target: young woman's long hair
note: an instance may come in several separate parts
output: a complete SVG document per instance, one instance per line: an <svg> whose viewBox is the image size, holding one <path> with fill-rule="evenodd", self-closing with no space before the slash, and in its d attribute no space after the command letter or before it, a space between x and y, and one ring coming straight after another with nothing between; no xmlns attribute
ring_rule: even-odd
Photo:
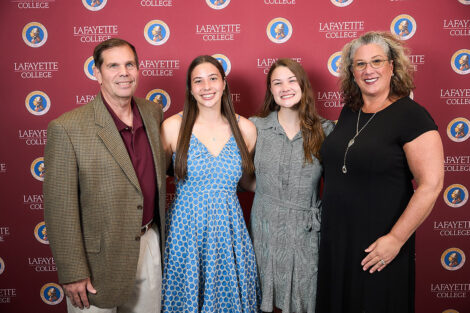
<svg viewBox="0 0 470 313"><path fill-rule="evenodd" d="M273 71L279 66L283 66L287 68L294 74L301 89L302 93L301 99L295 107L298 110L300 122L300 128L302 135L303 141L304 159L306 163L313 163L312 154L320 161L320 154L319 152L321 145L325 138L322 126L322 119L318 114L316 110L313 92L310 82L307 75L301 65L292 59L282 58L273 63L267 75L266 90L263 109L259 114L260 117L267 117L271 112L280 110L280 106L275 102L271 90L271 79Z"/></svg>
<svg viewBox="0 0 470 313"><path fill-rule="evenodd" d="M218 70L223 80L226 81L224 69L218 60L208 55L202 55L194 59L189 66L187 73L185 98L182 121L179 133L176 150L175 163L175 174L178 179L184 179L187 174L187 155L189 147L190 139L195 121L199 112L196 99L191 95L191 76L195 67L204 63L209 63L215 66ZM239 128L229 89L228 83L226 82L221 101L221 113L228 121L233 135L239 149L242 160L242 167L245 172L249 174L253 173L254 169L253 162Z"/></svg>

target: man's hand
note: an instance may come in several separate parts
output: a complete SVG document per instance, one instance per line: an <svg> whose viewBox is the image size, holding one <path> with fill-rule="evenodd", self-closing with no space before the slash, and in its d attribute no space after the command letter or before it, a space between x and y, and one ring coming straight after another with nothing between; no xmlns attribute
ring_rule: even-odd
<svg viewBox="0 0 470 313"><path fill-rule="evenodd" d="M73 306L78 307L81 309L90 307L87 295L87 291L93 294L96 294L96 291L91 283L90 277L82 280L67 284L64 284L63 287L65 291L66 296L68 296Z"/></svg>

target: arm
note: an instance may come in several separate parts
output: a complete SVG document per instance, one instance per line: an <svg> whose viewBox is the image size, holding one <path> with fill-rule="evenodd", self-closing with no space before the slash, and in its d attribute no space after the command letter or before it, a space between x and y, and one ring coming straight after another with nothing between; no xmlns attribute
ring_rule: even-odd
<svg viewBox="0 0 470 313"><path fill-rule="evenodd" d="M248 191L255 192L256 186L256 178L254 173L252 174L243 173L241 179L240 177L239 186L242 188L238 191Z"/></svg>
<svg viewBox="0 0 470 313"><path fill-rule="evenodd" d="M74 149L69 137L62 125L54 121L49 124L47 133L48 137L44 156L46 171L43 188L45 208L44 213L49 242L58 269L59 281L64 284L65 294L70 297L73 305L81 308L89 306L85 288L90 292L96 293L90 281L90 272L88 268L83 241L80 222L78 167Z"/></svg>
<svg viewBox="0 0 470 313"><path fill-rule="evenodd" d="M409 166L415 180L417 187L405 210L388 234L379 238L364 251L369 253L361 262L364 272L370 268L370 273L381 270L395 258L401 248L408 239L416 230L430 213L439 194L443 185L444 172L443 165L444 164L442 143L439 135L437 131L428 131L412 141L405 144L404 149ZM381 264L379 260L384 260L385 264Z"/></svg>
<svg viewBox="0 0 470 313"><path fill-rule="evenodd" d="M241 116L240 115L240 119L238 123L242 135L249 152L252 153L254 150L256 143L257 136L257 132L256 127L253 122Z"/></svg>
<svg viewBox="0 0 470 313"><path fill-rule="evenodd" d="M161 132L161 136L163 148L165 152L166 166L167 170L170 165L172 160L172 155L176 150L177 143L182 119L179 115L173 115L167 119L162 123Z"/></svg>
<svg viewBox="0 0 470 313"><path fill-rule="evenodd" d="M240 116L239 125L240 130L245 142L245 143L252 158L254 157L255 148L256 144L257 136L257 131L254 123L244 117ZM239 185L245 190L254 192L256 188L256 179L254 173L251 175L244 173L243 174L240 180Z"/></svg>

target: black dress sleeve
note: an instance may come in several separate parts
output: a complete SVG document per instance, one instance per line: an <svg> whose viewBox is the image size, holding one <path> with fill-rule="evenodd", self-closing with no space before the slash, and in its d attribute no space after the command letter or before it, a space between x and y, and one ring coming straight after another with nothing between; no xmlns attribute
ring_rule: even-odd
<svg viewBox="0 0 470 313"><path fill-rule="evenodd" d="M402 146L407 143L415 139L427 131L435 130L439 129L429 113L425 108L414 101L407 97L400 100L403 101L402 107L403 107L400 125L401 129L399 139Z"/></svg>

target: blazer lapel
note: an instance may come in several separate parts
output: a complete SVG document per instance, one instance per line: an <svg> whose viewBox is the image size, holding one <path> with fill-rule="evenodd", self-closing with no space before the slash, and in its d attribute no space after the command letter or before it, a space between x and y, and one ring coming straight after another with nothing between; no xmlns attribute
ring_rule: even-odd
<svg viewBox="0 0 470 313"><path fill-rule="evenodd" d="M159 124L157 124L157 117L153 115L151 111L147 110L147 106L141 105L139 99L134 98L140 112L142 120L144 124L151 148L153 156L157 180L158 188L160 191L162 183L162 177L158 170L158 166L161 162L159 157L162 152L160 144L160 135Z"/></svg>
<svg viewBox="0 0 470 313"><path fill-rule="evenodd" d="M98 128L97 134L102 140L104 144L130 181L139 191L141 191L137 176L134 169L126 148L113 120L107 109L102 101L100 93L94 100L95 122L101 128Z"/></svg>

